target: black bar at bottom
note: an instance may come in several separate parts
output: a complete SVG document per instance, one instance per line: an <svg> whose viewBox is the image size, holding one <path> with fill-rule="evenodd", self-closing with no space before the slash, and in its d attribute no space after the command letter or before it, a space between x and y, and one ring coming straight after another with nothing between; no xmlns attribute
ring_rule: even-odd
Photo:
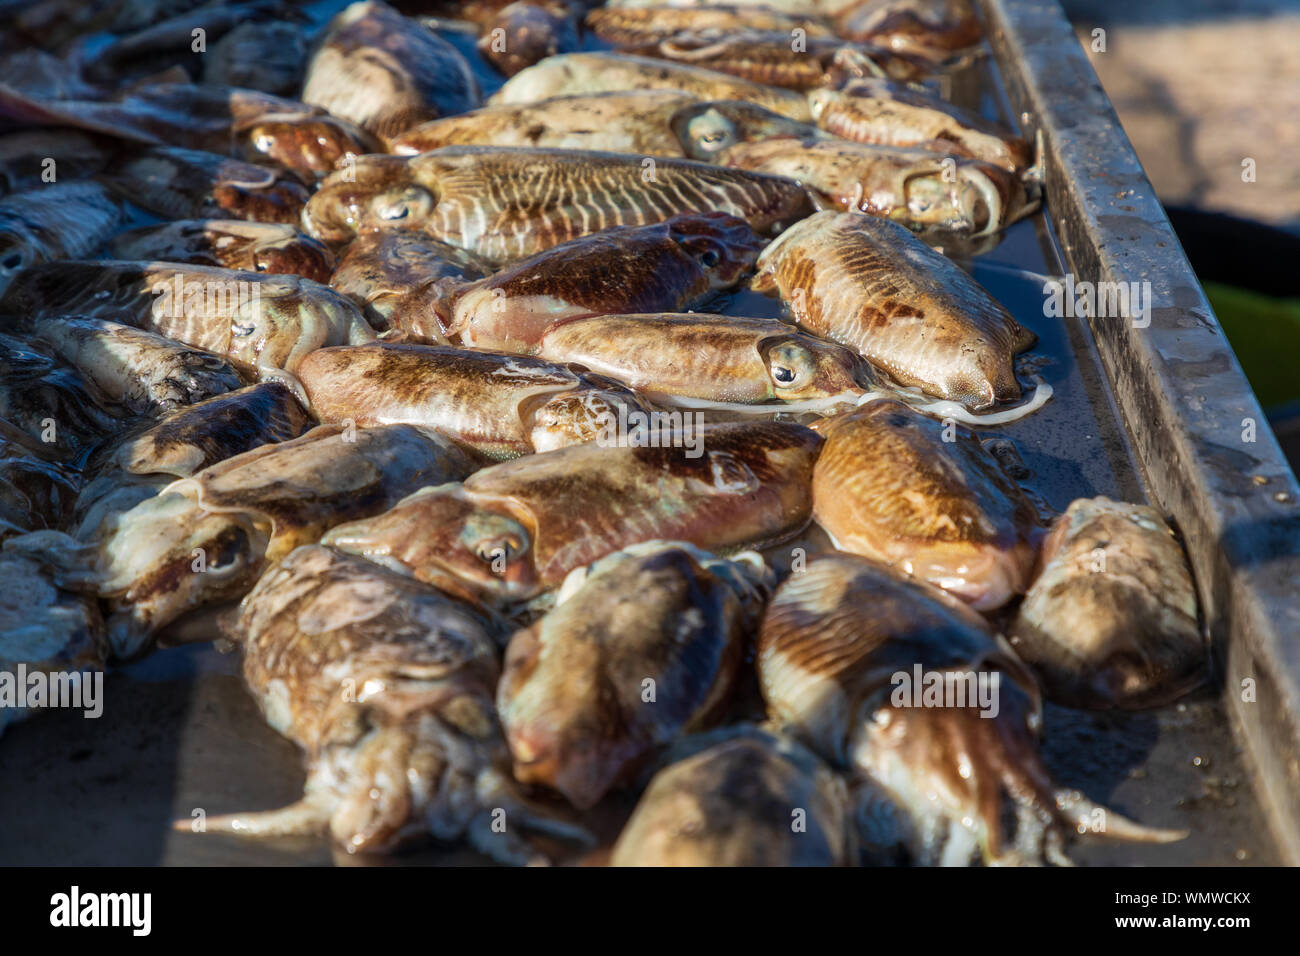
<svg viewBox="0 0 1300 956"><path fill-rule="evenodd" d="M531 870L442 869L422 873L382 868L349 874L313 869L100 869L0 869L0 912L8 952L31 937L78 942L114 938L128 945L143 938L218 946L224 943L274 945L282 935L299 953L317 941L333 947L407 945L439 949L479 939L484 946L505 948L511 930L547 947L590 946L593 937L612 945L634 939L672 946L690 936L697 945L709 927L731 946L748 933L766 934L777 928L825 945L827 930L837 925L858 945L873 948L886 939L1013 941L1038 949L1059 940L1182 941L1189 933L1230 945L1256 930L1289 932L1295 922L1293 870L1080 869L1044 874L1029 870L822 870L805 872L728 870L725 875L692 871L603 872L578 867L541 875ZM85 926L115 915L117 926Z"/></svg>

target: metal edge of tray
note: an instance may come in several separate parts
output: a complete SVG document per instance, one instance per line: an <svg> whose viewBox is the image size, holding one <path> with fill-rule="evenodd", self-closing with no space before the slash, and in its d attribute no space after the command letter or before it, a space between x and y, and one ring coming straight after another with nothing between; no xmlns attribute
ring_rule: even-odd
<svg viewBox="0 0 1300 956"><path fill-rule="evenodd" d="M1088 318L1105 371L1154 502L1174 518L1186 542L1229 710L1233 712L1258 778L1260 797L1271 818L1281 858L1300 865L1300 601L1300 489L1097 76L1056 0L977 0L1002 79L1027 135L1043 137L1046 199L1068 266L1080 281L1151 282L1150 323L1145 329L1127 318ZM1255 701L1243 701L1246 678L1254 679Z"/></svg>

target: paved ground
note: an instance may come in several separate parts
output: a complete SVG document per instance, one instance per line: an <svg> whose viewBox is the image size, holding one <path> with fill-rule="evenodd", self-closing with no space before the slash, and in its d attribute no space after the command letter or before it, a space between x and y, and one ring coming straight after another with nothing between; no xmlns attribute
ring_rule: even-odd
<svg viewBox="0 0 1300 956"><path fill-rule="evenodd" d="M1300 0L1062 0L1163 202L1200 207L1300 230ZM1105 29L1106 52L1091 51L1093 29ZM1242 161L1255 160L1255 182L1242 182Z"/></svg>

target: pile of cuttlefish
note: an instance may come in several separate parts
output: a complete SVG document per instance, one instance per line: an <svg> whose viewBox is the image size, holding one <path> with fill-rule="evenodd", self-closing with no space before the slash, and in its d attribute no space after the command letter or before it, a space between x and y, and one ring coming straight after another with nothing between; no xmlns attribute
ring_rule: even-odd
<svg viewBox="0 0 1300 956"><path fill-rule="evenodd" d="M1181 543L1152 507L1090 497L1052 515L973 431L1033 413L1052 393L1015 364L1036 338L944 252L970 250L1036 208L1041 190L1029 143L937 96L946 73L980 55L981 27L961 0L622 1L591 10L581 0L357 2L313 23L293 4L36 0L0 8L0 454L0 668L72 679L199 636L239 647L245 680L269 724L306 753L306 793L289 808L208 818L205 831L257 838L316 833L355 853L461 838L499 862L653 864L1063 863L1074 836L1157 842L1182 836L1131 822L1053 781L1036 750L1044 699L1078 709L1161 706L1203 682L1207 654ZM780 300L782 319L723 314L739 292ZM996 690L996 701L953 698L969 679ZM900 674L927 688L900 696Z"/></svg>

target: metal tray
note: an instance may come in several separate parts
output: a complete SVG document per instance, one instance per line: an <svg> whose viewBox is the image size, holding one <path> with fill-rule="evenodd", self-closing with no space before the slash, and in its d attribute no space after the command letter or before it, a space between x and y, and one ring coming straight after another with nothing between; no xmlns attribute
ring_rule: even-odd
<svg viewBox="0 0 1300 956"><path fill-rule="evenodd" d="M1199 587L1202 609L1218 661L1221 699L1246 747L1251 772L1270 820L1279 860L1300 864L1300 604L1295 595L1300 576L1300 489L1281 451L1094 71L1054 0L979 0L989 40L1011 103L1028 134L1042 133L1045 150L1047 203L1066 265L1080 278L1118 282L1150 281L1154 298L1149 328L1107 319L1089 320L1093 340L1151 500L1173 517L1184 537Z"/></svg>
<svg viewBox="0 0 1300 956"><path fill-rule="evenodd" d="M1170 707L1143 713L1091 713L1048 707L1043 752L1055 779L1147 824L1188 828L1190 839L1168 846L1132 846L1081 839L1070 852L1078 863L1187 865L1300 862L1297 707L1300 684L1300 611L1290 599L1291 582L1300 580L1295 482L1098 82L1054 0L981 0L991 54L952 79L951 98L1044 139L1047 210L1009 229L998 247L967 264L977 279L1041 337L1031 359L1056 396L1041 412L987 435L1010 440L1031 476L1024 482L1050 505L1061 509L1075 497L1099 494L1154 502L1171 515L1187 541L1216 657L1214 685ZM11 729L0 743L0 863L258 865L481 863L484 859L464 848L432 848L376 860L349 857L316 840L290 839L252 844L225 837L171 832L170 822L201 809L208 814L282 806L300 796L303 776L297 749L265 725L238 677L238 658L208 645L171 648L107 675L104 717L94 722L65 711L45 714ZM1051 319L1043 315L1043 277L1068 271L1081 280L1151 281L1154 298L1151 326L1138 330L1123 320ZM778 315L775 300L742 293L725 310L737 314ZM1256 421L1256 442L1241 443L1242 419ZM1255 703L1241 701L1241 679L1255 679Z"/></svg>

